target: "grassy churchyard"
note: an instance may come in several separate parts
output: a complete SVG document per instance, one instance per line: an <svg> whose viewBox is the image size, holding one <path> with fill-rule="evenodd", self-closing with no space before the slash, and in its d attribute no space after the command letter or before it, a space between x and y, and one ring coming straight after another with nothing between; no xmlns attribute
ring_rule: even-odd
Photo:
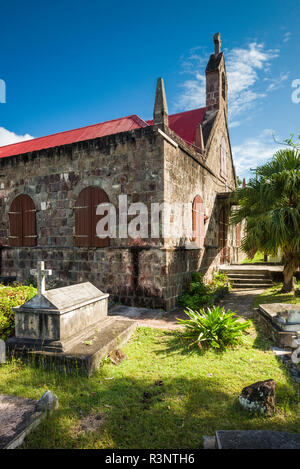
<svg viewBox="0 0 300 469"><path fill-rule="evenodd" d="M259 304L276 303L282 303L295 304L300 305L300 296L295 296L293 292L287 293L282 293L280 292L282 288L282 283L275 283L272 287L265 290L255 299L254 306L257 308ZM300 290L300 282L296 282L296 288Z"/></svg>
<svg viewBox="0 0 300 469"><path fill-rule="evenodd" d="M186 341L178 331L168 331L146 328L138 328L130 341L123 349L127 357L117 367L106 358L101 367L90 379L75 374L69 375L13 360L0 366L0 394L11 394L38 399L48 388L58 396L60 408L27 437L23 446L27 448L110 448L202 448L202 435L213 435L217 429L261 429L286 431L295 433L300 432L300 388L270 349L270 343L260 332L253 322L241 345L223 352L211 350L202 351L197 347L188 349ZM250 414L239 405L237 398L242 388L254 382L272 377L276 382L276 413L271 417Z"/></svg>

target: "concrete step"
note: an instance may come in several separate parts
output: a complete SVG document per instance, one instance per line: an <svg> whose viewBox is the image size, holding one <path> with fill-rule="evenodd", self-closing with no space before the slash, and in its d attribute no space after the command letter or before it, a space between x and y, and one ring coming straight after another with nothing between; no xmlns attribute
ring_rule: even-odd
<svg viewBox="0 0 300 469"><path fill-rule="evenodd" d="M272 278L268 275L264 274L252 274L251 272L239 273L234 273L230 272L227 274L229 278L247 278L264 279L268 279Z"/></svg>
<svg viewBox="0 0 300 469"><path fill-rule="evenodd" d="M269 288L273 285L271 284L253 284L255 283L244 284L238 283L240 284L232 284L233 288L238 289L236 288L243 289L260 289Z"/></svg>
<svg viewBox="0 0 300 469"><path fill-rule="evenodd" d="M263 275L268 276L270 275L268 270L259 270L237 269L232 269L224 270L223 268L222 272L224 272L228 275L234 274L238 274L245 275L245 274L250 275Z"/></svg>
<svg viewBox="0 0 300 469"><path fill-rule="evenodd" d="M252 283L255 284L267 284L272 285L273 283L271 279L263 278L250 278L246 277L242 278L231 278L230 276L230 282L236 284Z"/></svg>

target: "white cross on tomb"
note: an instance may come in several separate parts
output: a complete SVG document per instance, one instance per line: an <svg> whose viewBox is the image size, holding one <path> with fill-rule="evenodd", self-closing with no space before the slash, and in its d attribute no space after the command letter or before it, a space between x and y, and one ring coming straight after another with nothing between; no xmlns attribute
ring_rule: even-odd
<svg viewBox="0 0 300 469"><path fill-rule="evenodd" d="M39 268L30 270L30 274L33 275L37 276L37 281L38 295L43 295L46 291L46 281L45 283L46 276L48 276L52 275L52 270L49 270L45 269L45 265L44 261L40 261L39 263L38 261L38 267Z"/></svg>

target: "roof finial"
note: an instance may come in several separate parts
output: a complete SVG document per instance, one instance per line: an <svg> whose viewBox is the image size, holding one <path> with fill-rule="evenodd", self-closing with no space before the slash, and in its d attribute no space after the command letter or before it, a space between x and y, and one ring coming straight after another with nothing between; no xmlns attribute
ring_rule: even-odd
<svg viewBox="0 0 300 469"><path fill-rule="evenodd" d="M154 116L154 125L163 125L168 126L168 111L165 91L163 79L162 78L158 78L157 82L156 93L153 118Z"/></svg>
<svg viewBox="0 0 300 469"><path fill-rule="evenodd" d="M221 40L220 33L216 33L213 37L215 48L215 55L218 55L221 51Z"/></svg>

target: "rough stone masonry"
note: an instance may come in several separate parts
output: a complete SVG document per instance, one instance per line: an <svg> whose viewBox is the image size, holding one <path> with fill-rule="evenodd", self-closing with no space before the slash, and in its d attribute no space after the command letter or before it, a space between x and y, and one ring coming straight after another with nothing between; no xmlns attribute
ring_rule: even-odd
<svg viewBox="0 0 300 469"><path fill-rule="evenodd" d="M1 276L16 275L19 281L28 281L31 269L43 258L46 269L56 269L56 287L89 281L102 290L109 293L113 299L124 304L159 308L172 309L193 271L201 271L208 280L219 265L239 261L239 235L235 227L229 226L229 194L237 186L231 151L227 117L227 81L224 55L221 51L220 34L214 35L215 51L210 57L206 70L206 107L169 116L163 80L158 79L153 121L144 121L136 115L0 148L0 230ZM176 239L162 237L141 239L111 238L105 247L89 245L78 246L78 239L89 236L79 231L85 229L78 217L86 205L78 207L77 201L85 188L97 188L117 207L119 195L127 195L128 204L143 202L151 212L151 203L193 203L197 198L201 204L201 211L191 210L190 215L194 225L200 226L199 242L193 250L185 248L190 241L182 231ZM26 195L26 205L20 204L20 195Z"/></svg>

